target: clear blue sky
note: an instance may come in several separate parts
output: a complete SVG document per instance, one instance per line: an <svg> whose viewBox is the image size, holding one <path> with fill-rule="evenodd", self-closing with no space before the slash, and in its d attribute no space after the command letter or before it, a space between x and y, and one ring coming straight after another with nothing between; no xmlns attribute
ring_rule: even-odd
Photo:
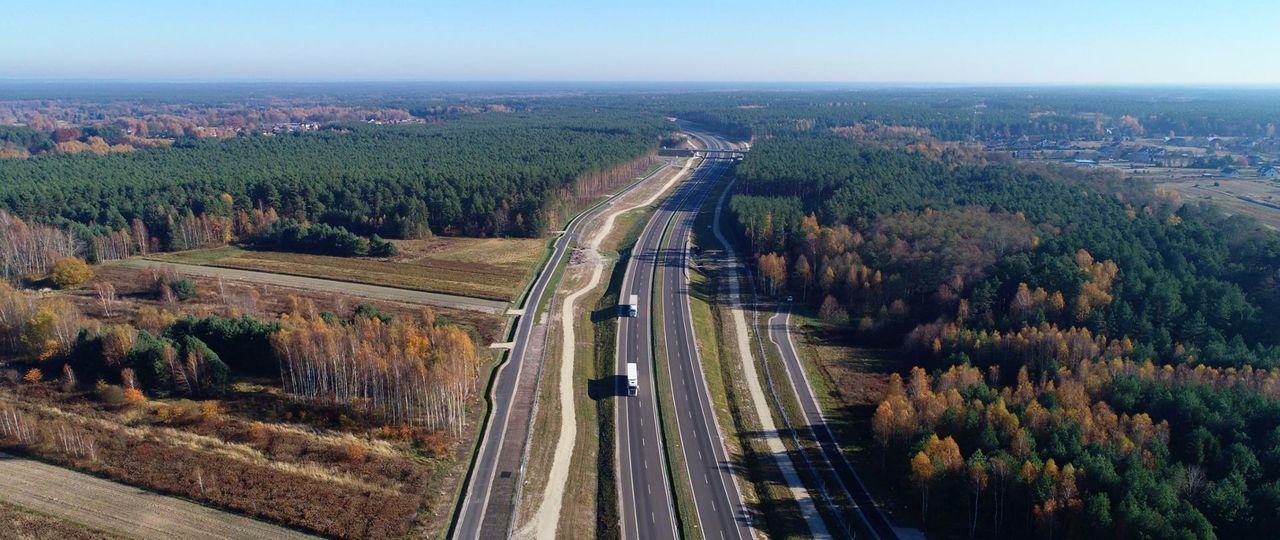
<svg viewBox="0 0 1280 540"><path fill-rule="evenodd" d="M0 79L53 79L338 81L342 80L727 81L792 81L1124 84L1129 83L1280 84L1280 4L1275 0L1068 0L1024 0L666 1L432 1L233 0L187 1L63 0L0 0Z"/></svg>

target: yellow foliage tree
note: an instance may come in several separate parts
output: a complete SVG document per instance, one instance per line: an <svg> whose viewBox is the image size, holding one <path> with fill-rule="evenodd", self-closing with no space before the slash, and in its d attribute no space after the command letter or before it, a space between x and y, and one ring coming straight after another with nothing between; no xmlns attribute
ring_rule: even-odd
<svg viewBox="0 0 1280 540"><path fill-rule="evenodd" d="M927 514L929 488L936 473L932 460L926 455L924 451L920 451L915 455L911 461L911 473L913 481L921 491L921 506L922 520Z"/></svg>
<svg viewBox="0 0 1280 540"><path fill-rule="evenodd" d="M65 257L55 261L51 274L51 282L60 289L65 289L77 286L87 281L93 277L93 271L85 261L78 257Z"/></svg>

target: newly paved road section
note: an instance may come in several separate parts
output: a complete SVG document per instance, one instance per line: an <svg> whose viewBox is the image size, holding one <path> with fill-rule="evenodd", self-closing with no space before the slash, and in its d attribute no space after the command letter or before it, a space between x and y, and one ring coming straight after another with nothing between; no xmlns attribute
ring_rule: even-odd
<svg viewBox="0 0 1280 540"><path fill-rule="evenodd" d="M666 362L669 387L674 404L674 418L664 420L675 422L692 499L692 505L701 537L711 539L744 539L753 537L748 511L743 502L735 477L735 467L726 452L698 350L690 308L687 272L689 238L695 218L708 190L704 190L679 212L662 248L663 260L657 271L657 280L662 284L660 300L663 317L662 339L666 355L658 360ZM714 185L731 165L729 160L707 161L705 187ZM726 146L721 140L705 137L718 148Z"/></svg>
<svg viewBox="0 0 1280 540"><path fill-rule="evenodd" d="M558 267L568 252L569 245L577 238L583 225L620 196L664 171L664 167L594 206L571 221L563 235L555 242L553 254L537 278L524 303L525 313L517 319L514 343L506 363L500 367L490 393L492 404L491 412L461 503L460 513L453 531L454 538L504 538L510 536L516 504L516 495L523 479L523 460L531 426L533 397L537 384L536 373L542 363L542 345L546 327L538 323L539 315L536 311Z"/></svg>
<svg viewBox="0 0 1280 540"><path fill-rule="evenodd" d="M0 500L91 527L143 540L166 540L176 538L198 540L237 538L304 539L315 538L299 532L234 514L220 511L180 499L161 495L44 463L0 453ZM0 527L0 538L8 537Z"/></svg>
<svg viewBox="0 0 1280 540"><path fill-rule="evenodd" d="M886 540L896 540L899 536L886 517L877 506L837 443L813 391L794 346L790 325L790 311L784 308L771 317L768 322L770 339L777 347L785 365L789 382L802 408L804 420L821 449L826 463L831 466L839 480L840 486L848 495L855 505L855 510L864 529L870 529L871 537Z"/></svg>
<svg viewBox="0 0 1280 540"><path fill-rule="evenodd" d="M637 362L640 388L637 397L620 397L617 406L619 498L623 538L671 538L677 536L675 506L668 476L666 454L676 449L664 446L662 425L659 421L657 393L669 392L674 403L673 418L662 418L678 432L683 470L674 476L688 479L696 523L685 523L685 536L695 536L695 528L706 538L750 538L752 533L732 469L723 446L696 347L688 301L685 271L688 236L697 212L708 193L731 164L728 160L705 160L692 177L655 213L637 241L623 281L620 298L635 294L641 299L636 318L622 317L618 329L617 373L625 373L626 362ZM664 354L656 359L668 376L658 379L654 377L653 331L664 344ZM660 305L663 326L655 329L651 306ZM699 135L717 148L728 147L724 142L711 136ZM654 283L662 283L660 295L655 295Z"/></svg>
<svg viewBox="0 0 1280 540"><path fill-rule="evenodd" d="M635 317L620 317L617 329L617 373L625 377L627 362L637 362L639 385L638 396L626 397L625 381L620 381L615 392L618 402L616 410L618 486L623 538L649 539L675 538L678 533L671 487L669 483L653 373L653 362L651 304L653 296L652 283L663 233L677 211L688 207L692 198L705 192L709 167L704 163L690 179L681 184L660 206L647 223L633 248L624 275L619 297L623 303L633 293L641 300Z"/></svg>

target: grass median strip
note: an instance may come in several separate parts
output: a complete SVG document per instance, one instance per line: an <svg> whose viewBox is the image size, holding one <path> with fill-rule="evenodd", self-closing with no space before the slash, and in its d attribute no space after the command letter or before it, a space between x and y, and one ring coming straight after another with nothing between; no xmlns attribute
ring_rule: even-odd
<svg viewBox="0 0 1280 540"><path fill-rule="evenodd" d="M702 535L695 513L690 480L687 475L687 465L684 459L683 448L677 423L672 421L676 416L675 405L670 386L670 374L665 363L657 360L668 357L665 342L661 337L665 321L664 313L658 302L651 302L652 337L654 352L653 372L655 381L663 381L667 384L655 384L655 391L659 405L659 417L665 442L664 449L668 463L667 472L675 493L675 500L678 520L685 537L698 538ZM663 290L660 280L654 279L653 298L661 298Z"/></svg>

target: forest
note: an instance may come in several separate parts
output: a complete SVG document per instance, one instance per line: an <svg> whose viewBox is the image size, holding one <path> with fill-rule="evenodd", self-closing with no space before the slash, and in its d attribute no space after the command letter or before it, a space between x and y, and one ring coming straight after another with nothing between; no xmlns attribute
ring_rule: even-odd
<svg viewBox="0 0 1280 540"><path fill-rule="evenodd" d="M1065 531L1127 537L1205 536L1262 537L1264 516L1274 515L1280 473L1276 383L1280 368L1280 235L1255 223L1106 172L1065 167L995 164L952 150L931 152L863 146L844 137L802 135L761 140L739 166L732 208L745 243L755 254L759 285L774 294L788 291L856 342L897 348L918 369L905 394L892 389L877 415L877 424L898 426L882 438L887 464L917 478L913 493L925 500L918 515L927 528L949 536L1054 536ZM1019 510L1025 519L1002 519L1003 503L990 503L993 461L1002 450L1012 456L998 467L1033 467L1034 506ZM1104 449L1088 432L1099 424L1098 402L1120 419L1106 442L1114 445L1133 418L1174 427ZM927 498L962 496L967 492L975 510L965 515L927 507ZM1016 422L1037 422L1026 434L984 422L995 405ZM937 382L958 370L977 370L957 383ZM1126 496L1124 488L1140 481L1153 491ZM1062 395L1072 383L1088 387L1068 399ZM1199 475L1194 489L1182 484L1188 474ZM1066 464L1074 466L1069 486L1063 488ZM1011 387L1023 397L999 399ZM1052 459L1055 472L1040 481Z"/></svg>
<svg viewBox="0 0 1280 540"><path fill-rule="evenodd" d="M573 188L574 179L645 156L673 126L656 116L638 113L594 113L575 109L544 113L476 113L443 123L388 126L357 123L333 124L316 132L209 139L180 139L170 147L104 155L76 154L0 160L0 208L31 222L70 227L86 242L120 232L146 231L142 249L167 250L193 247L200 242L184 235L183 226L215 234L229 233L238 215L270 211L280 217L338 227L356 235L410 238L431 234L536 236L557 219L549 208ZM7 135L25 140L35 135L18 129ZM225 241L202 234L200 240Z"/></svg>
<svg viewBox="0 0 1280 540"><path fill-rule="evenodd" d="M788 92L692 93L652 97L652 106L665 108L671 114L725 134L745 139L874 124L924 129L933 136L945 140L1008 138L1035 136L1094 140L1114 135L1275 137L1280 118L1274 106L1275 90L1115 89L990 88L870 89Z"/></svg>

